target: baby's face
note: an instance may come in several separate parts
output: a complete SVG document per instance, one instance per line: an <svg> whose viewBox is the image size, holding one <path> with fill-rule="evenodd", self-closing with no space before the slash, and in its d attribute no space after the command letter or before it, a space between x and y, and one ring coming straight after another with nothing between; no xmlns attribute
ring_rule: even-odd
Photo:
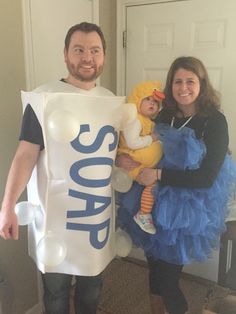
<svg viewBox="0 0 236 314"><path fill-rule="evenodd" d="M140 106L139 112L146 117L153 118L158 113L159 109L159 102L156 100L155 100L153 96L149 96L149 97L144 98L141 103Z"/></svg>

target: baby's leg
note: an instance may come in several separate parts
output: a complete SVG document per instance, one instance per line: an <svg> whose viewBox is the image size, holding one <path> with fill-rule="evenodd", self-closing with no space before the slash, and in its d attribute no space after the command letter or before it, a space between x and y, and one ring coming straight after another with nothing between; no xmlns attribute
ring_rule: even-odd
<svg viewBox="0 0 236 314"><path fill-rule="evenodd" d="M143 190L141 198L141 207L137 214L134 217L135 222L139 225L142 230L146 232L151 234L155 234L156 233L156 229L153 223L153 221L151 213L154 202L154 197L152 191L153 188L155 184L148 186Z"/></svg>

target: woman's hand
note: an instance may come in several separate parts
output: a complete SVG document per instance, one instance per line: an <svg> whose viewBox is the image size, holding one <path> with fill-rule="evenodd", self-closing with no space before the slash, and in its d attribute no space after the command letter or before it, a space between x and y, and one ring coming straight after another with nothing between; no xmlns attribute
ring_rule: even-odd
<svg viewBox="0 0 236 314"><path fill-rule="evenodd" d="M116 157L116 161L115 162L116 166L124 169L129 172L136 168L141 164L135 161L127 154L121 154Z"/></svg>
<svg viewBox="0 0 236 314"><path fill-rule="evenodd" d="M139 184L147 186L154 184L158 179L157 174L158 176L158 171L157 169L147 168L143 168L140 172L137 178L136 179Z"/></svg>

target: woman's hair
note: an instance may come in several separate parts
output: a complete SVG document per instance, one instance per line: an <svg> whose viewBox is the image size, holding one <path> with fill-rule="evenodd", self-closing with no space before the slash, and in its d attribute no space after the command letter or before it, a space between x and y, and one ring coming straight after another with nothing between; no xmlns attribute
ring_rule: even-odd
<svg viewBox="0 0 236 314"><path fill-rule="evenodd" d="M200 84L200 92L198 97L196 100L196 109L199 114L209 114L211 111L220 109L220 96L218 92L213 88L210 82L206 68L200 60L194 57L180 57L175 59L171 66L167 75L166 83L164 91L166 97L163 103L163 108L167 108L175 113L178 111L177 101L173 98L172 89L173 82L174 76L177 70L181 68L194 73L198 77Z"/></svg>

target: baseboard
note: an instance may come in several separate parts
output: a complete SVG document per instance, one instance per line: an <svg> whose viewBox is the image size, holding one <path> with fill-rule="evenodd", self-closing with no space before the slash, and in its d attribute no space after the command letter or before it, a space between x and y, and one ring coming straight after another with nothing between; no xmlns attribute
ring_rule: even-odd
<svg viewBox="0 0 236 314"><path fill-rule="evenodd" d="M25 312L25 314L42 314L42 312L40 304L37 304L35 305L30 309Z"/></svg>

